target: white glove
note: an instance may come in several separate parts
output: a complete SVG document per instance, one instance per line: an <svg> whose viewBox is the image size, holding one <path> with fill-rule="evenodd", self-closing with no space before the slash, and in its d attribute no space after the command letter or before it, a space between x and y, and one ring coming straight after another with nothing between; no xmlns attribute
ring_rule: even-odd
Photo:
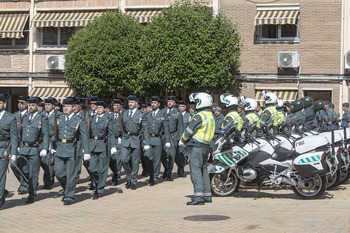
<svg viewBox="0 0 350 233"><path fill-rule="evenodd" d="M144 147L144 151L148 150L149 148L150 150L150 146L149 145L145 145Z"/></svg>
<svg viewBox="0 0 350 233"><path fill-rule="evenodd" d="M20 147L18 147L17 149L18 153L20 151Z"/></svg>
<svg viewBox="0 0 350 233"><path fill-rule="evenodd" d="M117 149L114 147L112 148L111 149L111 154L116 154L117 153Z"/></svg>
<svg viewBox="0 0 350 233"><path fill-rule="evenodd" d="M166 148L170 148L171 146L170 142L166 142L168 143L165 143L165 146Z"/></svg>
<svg viewBox="0 0 350 233"><path fill-rule="evenodd" d="M43 149L40 153L40 157L45 157L47 154L47 150Z"/></svg>
<svg viewBox="0 0 350 233"><path fill-rule="evenodd" d="M178 146L181 146L179 147L184 146L184 142L183 144L182 140L180 140Z"/></svg>
<svg viewBox="0 0 350 233"><path fill-rule="evenodd" d="M90 160L91 157L90 154L85 154L82 156L84 156L83 160L84 158L84 161Z"/></svg>
<svg viewBox="0 0 350 233"><path fill-rule="evenodd" d="M10 161L13 162L15 162L17 158L17 156L15 155L11 155Z"/></svg>
<svg viewBox="0 0 350 233"><path fill-rule="evenodd" d="M119 136L118 140L118 144L122 144L122 140Z"/></svg>
<svg viewBox="0 0 350 233"><path fill-rule="evenodd" d="M54 149L52 149L50 150L51 154L55 154L56 152L56 150Z"/></svg>

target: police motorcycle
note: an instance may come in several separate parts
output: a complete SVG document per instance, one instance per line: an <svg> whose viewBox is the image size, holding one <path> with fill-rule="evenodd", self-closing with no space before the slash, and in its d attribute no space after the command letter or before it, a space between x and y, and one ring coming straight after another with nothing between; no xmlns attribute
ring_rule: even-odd
<svg viewBox="0 0 350 233"><path fill-rule="evenodd" d="M290 186L295 194L302 199L311 199L320 197L326 191L326 180L325 176L328 168L326 162L326 158L331 156L330 145L324 146L328 139L321 137L319 141L315 142L310 147L309 141L302 138L295 141L295 151L276 152L272 145L264 144L262 148L259 139L252 137L250 133L244 132L240 135L232 124L229 124L216 141L213 149L214 165L209 172L212 191L215 196L228 196L239 190L240 183L258 188L258 194L262 186L279 189L285 186ZM246 138L243 140L239 139Z"/></svg>
<svg viewBox="0 0 350 233"><path fill-rule="evenodd" d="M341 156L337 157L341 174L340 177L340 184L343 184L349 181L350 177L350 152L349 154L350 146L350 128L348 128L348 123L342 123L341 125L342 129L336 130L333 132L339 133L343 139L343 144L341 153Z"/></svg>

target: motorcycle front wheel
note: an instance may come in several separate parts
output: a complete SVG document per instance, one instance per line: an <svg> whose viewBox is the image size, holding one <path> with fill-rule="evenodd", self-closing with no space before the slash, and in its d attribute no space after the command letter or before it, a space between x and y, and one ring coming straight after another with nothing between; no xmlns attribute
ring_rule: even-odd
<svg viewBox="0 0 350 233"><path fill-rule="evenodd" d="M347 183L350 178L350 167L348 168L344 168L346 167L340 169L341 171L340 184L343 184Z"/></svg>
<svg viewBox="0 0 350 233"><path fill-rule="evenodd" d="M298 181L297 185L292 187L293 192L299 197L303 199L314 199L319 197L324 193L326 189L327 183L325 176L324 176L314 175L316 176L306 177L298 177L301 178L301 181Z"/></svg>
<svg viewBox="0 0 350 233"><path fill-rule="evenodd" d="M327 184L326 190L327 188L327 190L331 190L337 187L338 185L339 187L341 176L341 169L338 168L334 174L333 176L329 175L326 176Z"/></svg>
<svg viewBox="0 0 350 233"><path fill-rule="evenodd" d="M235 172L232 171L229 175L228 179L225 178L228 176L221 174L223 173L210 173L210 182L211 188L213 195L218 196L224 197L225 196L229 196L233 194L236 189L237 189L239 184L239 180L235 173Z"/></svg>

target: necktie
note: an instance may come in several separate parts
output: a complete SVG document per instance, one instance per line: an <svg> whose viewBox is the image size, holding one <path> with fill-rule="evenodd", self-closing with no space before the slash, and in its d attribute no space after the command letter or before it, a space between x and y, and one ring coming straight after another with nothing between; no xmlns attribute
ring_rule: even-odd
<svg viewBox="0 0 350 233"><path fill-rule="evenodd" d="M152 115L154 119L155 116L155 112L153 110Z"/></svg>
<svg viewBox="0 0 350 233"><path fill-rule="evenodd" d="M132 115L132 110L130 110L129 112L129 116L131 119Z"/></svg>
<svg viewBox="0 0 350 233"><path fill-rule="evenodd" d="M65 116L65 122L69 121L68 120L68 116Z"/></svg>
<svg viewBox="0 0 350 233"><path fill-rule="evenodd" d="M30 115L29 120L30 121L33 119L33 115Z"/></svg>
<svg viewBox="0 0 350 233"><path fill-rule="evenodd" d="M96 122L98 122L101 116L97 116L96 118Z"/></svg>

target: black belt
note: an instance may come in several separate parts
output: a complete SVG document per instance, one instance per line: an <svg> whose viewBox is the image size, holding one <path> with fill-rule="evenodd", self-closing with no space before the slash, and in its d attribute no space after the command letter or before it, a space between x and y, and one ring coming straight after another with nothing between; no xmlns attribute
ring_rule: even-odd
<svg viewBox="0 0 350 233"><path fill-rule="evenodd" d="M27 147L39 147L40 142L38 143L28 143L24 142L23 144Z"/></svg>
<svg viewBox="0 0 350 233"><path fill-rule="evenodd" d="M177 129L176 131L170 132L170 134L173 134L179 131Z"/></svg>
<svg viewBox="0 0 350 233"><path fill-rule="evenodd" d="M62 139L58 139L59 142L66 143L74 143L74 140Z"/></svg>
<svg viewBox="0 0 350 233"><path fill-rule="evenodd" d="M2 137L4 138L0 138L0 141L10 141L12 139L9 137Z"/></svg>
<svg viewBox="0 0 350 233"><path fill-rule="evenodd" d="M150 133L150 136L155 137L159 137L165 134L162 134L164 133L158 134Z"/></svg>
<svg viewBox="0 0 350 233"><path fill-rule="evenodd" d="M104 138L102 135L101 137L97 136L93 136L92 138L91 136L91 139L96 140L104 140Z"/></svg>
<svg viewBox="0 0 350 233"><path fill-rule="evenodd" d="M131 136L140 136L140 134L136 133L132 133L128 131L127 134Z"/></svg>

